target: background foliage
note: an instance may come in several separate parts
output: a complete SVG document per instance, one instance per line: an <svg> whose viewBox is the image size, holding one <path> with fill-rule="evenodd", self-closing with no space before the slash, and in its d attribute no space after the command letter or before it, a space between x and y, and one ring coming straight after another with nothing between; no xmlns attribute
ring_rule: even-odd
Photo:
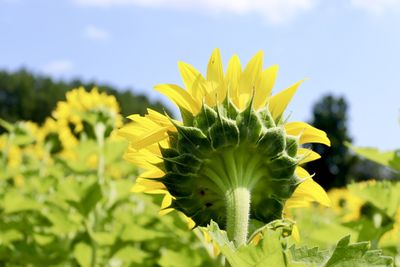
<svg viewBox="0 0 400 267"><path fill-rule="evenodd" d="M136 167L124 161L122 156L128 144L114 133L122 119L114 100L101 93L106 92L114 95L120 104L122 114L143 113L149 105L160 112L164 109L160 103L151 103L143 96L135 96L128 91L122 92L107 86L99 86L100 93L92 91L65 98L65 94L75 86L80 85L80 81L58 82L22 70L15 73L0 72L0 168L0 266L216 266L222 266L224 261L219 252L234 266L392 266L392 256L396 266L400 266L400 186L394 181L398 178L400 155L398 151L382 151L372 148L358 148L350 145L351 139L347 126L347 104L344 98L327 95L314 106L312 124L326 131L332 142L332 147L317 146L313 147L323 158L306 167L317 174L315 179L328 189L333 205L330 210L315 205L307 209L287 211L292 220L274 222L264 227L248 246L236 249L214 222L207 228L190 230L187 221L176 212L163 216L158 215L161 199L139 194L132 194L130 189L139 171ZM300 231L300 243L292 238L294 221ZM347 185L349 182L372 179L386 180L381 182L371 181ZM64 106L56 103L63 100Z"/></svg>

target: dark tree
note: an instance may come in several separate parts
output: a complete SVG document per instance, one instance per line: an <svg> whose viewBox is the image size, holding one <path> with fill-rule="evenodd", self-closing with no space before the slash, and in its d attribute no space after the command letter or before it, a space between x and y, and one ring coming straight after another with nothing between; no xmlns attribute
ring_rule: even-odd
<svg viewBox="0 0 400 267"><path fill-rule="evenodd" d="M311 124L316 127L326 132L331 142L331 147L319 144L315 144L312 146L314 151L320 154L322 158L307 165L307 169L312 173L315 173L314 180L315 180L326 189L345 186L349 181L352 168L357 160L349 151L345 144L346 141L351 142L347 127L347 117L348 105L343 97L336 97L331 95L327 95L314 105L313 112L313 118Z"/></svg>
<svg viewBox="0 0 400 267"><path fill-rule="evenodd" d="M360 157L356 155L346 147L345 143L352 141L347 128L347 118L348 105L346 101L343 97L336 97L328 94L315 104L313 108L313 118L311 122L312 125L326 132L331 142L331 147L319 144L312 144L313 150L320 154L322 158L313 162L307 164L308 171L315 174L314 179L323 187L328 190L334 187L343 187L350 182L362 181L372 179L384 180L385 179L399 179L398 174L378 164Z"/></svg>

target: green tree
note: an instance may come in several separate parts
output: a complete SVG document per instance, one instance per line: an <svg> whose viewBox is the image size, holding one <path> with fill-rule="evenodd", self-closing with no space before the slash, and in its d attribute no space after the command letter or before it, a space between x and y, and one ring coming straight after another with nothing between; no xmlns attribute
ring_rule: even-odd
<svg viewBox="0 0 400 267"><path fill-rule="evenodd" d="M313 150L320 154L322 158L308 164L307 168L311 173L315 173L314 179L326 189L345 186L349 182L351 170L357 160L354 156L350 154L349 150L344 143L353 141L348 132L347 124L348 116L347 118L348 105L344 97L337 97L330 95L326 95L313 106L313 118L311 122L312 125L326 132L331 142L331 147L318 144L313 145Z"/></svg>
<svg viewBox="0 0 400 267"><path fill-rule="evenodd" d="M311 123L314 126L326 132L331 142L331 148L324 145L316 144L312 145L314 151L320 154L322 158L307 165L307 168L310 172L315 174L314 179L323 187L327 190L334 187L343 187L350 182L355 181L360 181L372 179L397 179L396 174L388 169L368 160L361 158L350 151L345 142L351 142L352 138L349 133L348 128L348 105L344 97L338 97L331 95L325 95L313 106L313 117Z"/></svg>

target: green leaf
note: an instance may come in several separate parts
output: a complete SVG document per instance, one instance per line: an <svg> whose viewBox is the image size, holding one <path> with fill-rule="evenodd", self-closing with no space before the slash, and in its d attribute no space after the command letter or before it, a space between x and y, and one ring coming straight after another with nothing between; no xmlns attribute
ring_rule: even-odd
<svg viewBox="0 0 400 267"><path fill-rule="evenodd" d="M182 249L178 251L175 251L167 249L162 249L161 252L161 257L158 262L159 265L163 267L177 267L196 266L200 266L201 262L201 258L196 254L193 254L190 250L186 249Z"/></svg>
<svg viewBox="0 0 400 267"><path fill-rule="evenodd" d="M225 231L220 230L218 226L215 222L211 221L210 225L206 228L212 239L219 247L222 253L232 267L263 266L285 266L284 251L283 251L280 239L282 233L280 229L275 231L266 227L263 232L264 238L256 245L249 245L240 247L236 249L233 243L229 240Z"/></svg>
<svg viewBox="0 0 400 267"><path fill-rule="evenodd" d="M380 267L393 266L393 260L391 257L383 256L381 250L369 250L369 242L362 242L350 244L350 236L346 236L339 241L334 249L330 251L321 251L317 248L310 248L304 247L295 249L293 245L290 249L289 262L298 262L307 264L307 266L324 267Z"/></svg>
<svg viewBox="0 0 400 267"><path fill-rule="evenodd" d="M306 264L309 266L321 265L329 256L329 251L320 251L318 247L315 247L310 249L307 247L295 248L295 246L291 246L290 249L291 255L293 260L297 262L301 262Z"/></svg>
<svg viewBox="0 0 400 267"><path fill-rule="evenodd" d="M370 160L385 166L399 171L400 169L400 158L399 151L380 151L379 149L371 147L358 147L354 146L349 143L345 144L350 148L356 153Z"/></svg>
<svg viewBox="0 0 400 267"><path fill-rule="evenodd" d="M82 227L81 225L83 217L77 212L73 213L72 211L68 212L65 210L51 206L47 206L52 208L44 214L49 220L52 224L50 231L56 235L66 235L71 233L76 232Z"/></svg>
<svg viewBox="0 0 400 267"><path fill-rule="evenodd" d="M164 238L168 236L167 234L156 230L157 229L148 229L135 224L129 224L131 225L126 225L126 227L122 233L120 238L124 241L135 241L139 242L144 241L151 240L159 238Z"/></svg>
<svg viewBox="0 0 400 267"><path fill-rule="evenodd" d="M116 237L114 233L106 232L93 232L95 233L91 233L91 237L100 245L105 246L112 246L115 241Z"/></svg>
<svg viewBox="0 0 400 267"><path fill-rule="evenodd" d="M103 196L102 193L101 188L97 181L96 181L86 189L86 193L81 202L81 212L86 216L93 210L97 203L101 200Z"/></svg>
<svg viewBox="0 0 400 267"><path fill-rule="evenodd" d="M23 234L15 229L9 229L11 230L1 231L0 234L0 244L6 245L10 244L15 241L22 240L23 240L24 237Z"/></svg>
<svg viewBox="0 0 400 267"><path fill-rule="evenodd" d="M0 118L0 126L7 130L8 132L12 132L13 131L15 127L10 123Z"/></svg>
<svg viewBox="0 0 400 267"><path fill-rule="evenodd" d="M9 191L5 196L3 205L5 214L6 213L12 213L24 211L29 210L41 210L39 209L43 206L42 205L36 201L32 199L27 197L16 191Z"/></svg>
<svg viewBox="0 0 400 267"><path fill-rule="evenodd" d="M43 245L48 245L54 241L54 237L53 235L37 234L33 234L33 237L36 242L40 245L45 246Z"/></svg>
<svg viewBox="0 0 400 267"><path fill-rule="evenodd" d="M287 233L288 224L283 220L277 220L265 226L261 232L263 237L257 245L250 244L246 246L242 246L236 249L233 243L229 241L226 232L220 230L218 226L215 222L211 222L207 229L209 234L214 242L218 245L222 253L226 258L232 267L263 266L282 266L293 267L304 266L327 267L375 267L392 266L394 260L390 257L382 256L381 250L369 250L369 242L362 242L350 244L350 236L346 236L339 241L334 249L330 251L326 250L322 251L315 247L310 249L306 247L296 248L293 245L290 249L286 249L285 231Z"/></svg>
<svg viewBox="0 0 400 267"><path fill-rule="evenodd" d="M329 266L344 267L367 267L392 266L394 260L390 257L382 256L382 252L379 250L369 250L369 242L362 242L350 244L350 236L346 236L339 241L332 254L330 258L324 266L329 267Z"/></svg>
<svg viewBox="0 0 400 267"><path fill-rule="evenodd" d="M74 257L77 261L81 267L89 267L91 263L92 255L93 252L91 247L87 244L83 242L79 242L81 243L76 244L73 251Z"/></svg>
<svg viewBox="0 0 400 267"><path fill-rule="evenodd" d="M126 246L116 252L112 257L110 261L110 266L133 266L129 264L133 263L143 265L145 261L145 260L149 255L145 252L140 249L130 246Z"/></svg>

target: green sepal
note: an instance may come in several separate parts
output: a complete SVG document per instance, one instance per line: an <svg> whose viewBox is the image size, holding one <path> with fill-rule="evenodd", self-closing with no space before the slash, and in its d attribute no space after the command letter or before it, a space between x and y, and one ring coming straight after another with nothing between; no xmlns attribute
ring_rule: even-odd
<svg viewBox="0 0 400 267"><path fill-rule="evenodd" d="M177 146L180 153L195 153L196 155L206 153L211 149L211 145L206 135L199 129L195 127L189 127L185 126L175 125L178 131L179 135L178 142Z"/></svg>
<svg viewBox="0 0 400 267"><path fill-rule="evenodd" d="M269 129L262 135L258 141L258 146L261 151L263 151L263 155L267 157L268 158L274 157L280 153L284 150L286 146L285 133L282 127L276 127Z"/></svg>
<svg viewBox="0 0 400 267"><path fill-rule="evenodd" d="M186 153L173 157L164 157L165 169L169 172L175 172L183 174L193 173L197 173L201 167L202 161L202 160L191 154Z"/></svg>
<svg viewBox="0 0 400 267"><path fill-rule="evenodd" d="M262 120L265 127L268 128L268 129L276 126L276 124L270 112L268 107L266 107L259 111L259 115L261 119Z"/></svg>
<svg viewBox="0 0 400 267"><path fill-rule="evenodd" d="M177 132L168 131L169 141L170 147L174 147L174 148L178 146L178 142L179 136Z"/></svg>
<svg viewBox="0 0 400 267"><path fill-rule="evenodd" d="M179 156L180 154L176 149L168 148L163 148L163 147L159 145L159 147L161 154L163 157L164 158L170 158Z"/></svg>
<svg viewBox="0 0 400 267"><path fill-rule="evenodd" d="M286 151L289 156L294 157L297 155L297 151L299 146L299 138L294 136L287 135L286 138Z"/></svg>
<svg viewBox="0 0 400 267"><path fill-rule="evenodd" d="M185 109L181 107L179 108L183 123L187 126L192 126L193 124L194 117L192 113ZM165 115L168 117L170 117L167 114Z"/></svg>
<svg viewBox="0 0 400 267"><path fill-rule="evenodd" d="M269 166L269 172L273 179L276 179L282 177L286 178L289 177L293 176L295 169L296 168L298 164L298 160L287 155L282 155L270 161Z"/></svg>
<svg viewBox="0 0 400 267"><path fill-rule="evenodd" d="M178 173L168 172L170 173L165 174L163 178L161 179L162 183L166 186L169 192L174 196L179 198L180 197L187 197L192 195L194 186L193 185L195 180L193 176L190 174L185 175Z"/></svg>
<svg viewBox="0 0 400 267"><path fill-rule="evenodd" d="M253 101L250 101L250 102L247 108L240 113L239 114L236 119L236 123L239 129L240 135L240 142L253 143L257 142L257 140L258 140L263 126L261 121L254 110L252 109L252 105Z"/></svg>
<svg viewBox="0 0 400 267"><path fill-rule="evenodd" d="M201 110L201 111L196 117L193 122L193 125L198 128L199 128L204 131L207 131L216 121L218 116L216 111L207 105L203 103Z"/></svg>
<svg viewBox="0 0 400 267"><path fill-rule="evenodd" d="M235 120L239 113L239 111L236 107L231 101L228 97L224 99L223 105L224 106L226 111L225 112L227 117L233 120Z"/></svg>
<svg viewBox="0 0 400 267"><path fill-rule="evenodd" d="M231 146L236 147L239 143L239 130L235 122L236 121L219 116L217 121L209 130L209 135L211 139L212 148L217 149L221 147Z"/></svg>

